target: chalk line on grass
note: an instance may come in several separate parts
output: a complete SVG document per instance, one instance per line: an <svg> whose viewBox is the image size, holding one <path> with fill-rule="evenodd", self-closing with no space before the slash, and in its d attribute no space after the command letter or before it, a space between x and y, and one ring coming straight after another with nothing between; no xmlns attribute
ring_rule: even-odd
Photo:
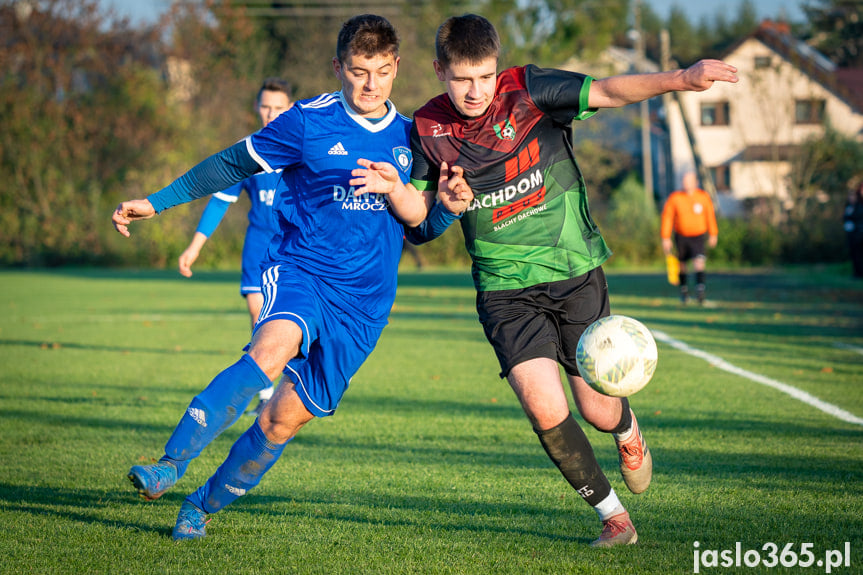
<svg viewBox="0 0 863 575"><path fill-rule="evenodd" d="M702 359L714 366L725 371L778 390L823 412L849 423L863 425L863 418L857 416L832 404L824 401L802 390L774 379L743 369L732 364L713 354L694 348L683 342L675 339L661 331L651 330L655 339L683 352Z"/></svg>
<svg viewBox="0 0 863 575"><path fill-rule="evenodd" d="M833 342L833 346L837 348L848 350L855 352L863 356L863 348L841 342Z"/></svg>

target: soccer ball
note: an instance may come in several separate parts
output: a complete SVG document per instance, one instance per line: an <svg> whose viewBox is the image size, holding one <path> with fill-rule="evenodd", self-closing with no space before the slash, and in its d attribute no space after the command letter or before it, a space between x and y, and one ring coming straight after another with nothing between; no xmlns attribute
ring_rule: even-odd
<svg viewBox="0 0 863 575"><path fill-rule="evenodd" d="M640 322L627 316L619 315L613 315L599 319L590 325L583 333L577 345L576 360L580 375L592 388L603 394L616 397L627 397L642 389L650 380L656 368L658 354L656 344L649 330Z"/></svg>

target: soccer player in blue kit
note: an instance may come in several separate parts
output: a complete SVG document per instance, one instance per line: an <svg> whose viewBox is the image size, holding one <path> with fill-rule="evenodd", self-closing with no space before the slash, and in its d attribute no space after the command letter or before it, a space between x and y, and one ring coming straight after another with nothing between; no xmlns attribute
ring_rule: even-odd
<svg viewBox="0 0 863 575"><path fill-rule="evenodd" d="M206 537L207 514L215 513L257 485L298 431L313 418L333 415L353 375L376 345L395 298L397 267L402 249L403 225L416 226L424 221L434 194L403 193L404 186L392 194L362 194L369 169L407 181L411 165L409 142L410 120L400 115L388 98L398 69L398 35L389 22L380 16L360 15L345 22L338 37L334 69L342 90L299 102L260 131L199 164L170 185L147 198L122 202L111 217L116 230L127 237L130 221L149 218L170 207L221 190L261 170L284 169L275 205L280 231L270 245L263 278L264 306L246 355L218 375L191 403L167 444L164 456L156 464L133 467L128 476L143 497L154 500L176 483L194 457L241 414L255 393L284 371L285 377L253 425L234 443L227 458L208 481L183 501L173 533L176 540ZM463 184L456 173L447 179L442 175L437 193L445 204L448 192Z"/></svg>
<svg viewBox="0 0 863 575"><path fill-rule="evenodd" d="M264 299L261 290L261 272L260 265L271 239L278 232L278 223L272 208L277 185L281 177L281 169L271 172L261 172L213 195L202 214L195 234L190 244L178 259L180 273L187 278L192 276L191 266L195 263L203 246L219 225L231 204L236 203L244 191L248 194L250 202L248 217L249 223L244 240L240 294L246 299L252 325L257 321ZM290 84L281 78L267 78L262 83L255 101L255 108L264 127L281 114L291 108Z"/></svg>
<svg viewBox="0 0 863 575"><path fill-rule="evenodd" d="M246 300L252 329L259 316L263 305L263 296L261 288L261 263L271 239L278 232L278 223L272 206L282 169L271 172L261 172L213 195L201 216L198 226L191 242L178 259L179 271L185 277L192 277L191 267L198 258L200 251L219 225L231 204L237 202L244 191L249 195L248 225L243 243L240 294ZM255 108L263 128L292 106L290 84L283 79L272 77L263 81L255 99ZM258 392L260 402L251 413L258 415L265 404L272 396L274 389L272 385Z"/></svg>

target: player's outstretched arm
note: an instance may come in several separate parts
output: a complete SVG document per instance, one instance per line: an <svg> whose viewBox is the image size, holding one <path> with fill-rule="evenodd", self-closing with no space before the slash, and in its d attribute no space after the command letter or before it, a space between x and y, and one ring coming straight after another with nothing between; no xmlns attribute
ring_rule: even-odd
<svg viewBox="0 0 863 575"><path fill-rule="evenodd" d="M702 60L685 69L647 74L637 74L613 76L592 82L588 100L588 108L614 108L642 101L671 91L703 91L709 89L717 81L735 83L739 80L736 67L719 60Z"/></svg>
<svg viewBox="0 0 863 575"><path fill-rule="evenodd" d="M112 215L112 221L115 228L122 236L129 237L128 225L133 221L148 219L153 217L156 213L155 209L148 199L136 199L123 202L116 208Z"/></svg>
<svg viewBox="0 0 863 575"><path fill-rule="evenodd" d="M244 140L206 159L166 187L142 200L133 200L121 203L112 216L115 229L124 236L129 237L128 224L132 221L150 218L154 215L172 207L225 189L238 182L260 171L261 168L249 152Z"/></svg>
<svg viewBox="0 0 863 575"><path fill-rule="evenodd" d="M429 201L426 196L411 185L402 182L395 167L386 162L374 162L364 159L359 159L357 163L363 167L352 170L353 179L349 180L349 184L355 187L354 194L359 195L370 193L374 193L387 195L389 203L397 217L406 225L410 227L416 226L424 220L428 212Z"/></svg>
<svg viewBox="0 0 863 575"><path fill-rule="evenodd" d="M203 246L209 238L203 233L196 231L190 244L178 258L179 272L185 277L192 277L192 272L191 267L197 259Z"/></svg>

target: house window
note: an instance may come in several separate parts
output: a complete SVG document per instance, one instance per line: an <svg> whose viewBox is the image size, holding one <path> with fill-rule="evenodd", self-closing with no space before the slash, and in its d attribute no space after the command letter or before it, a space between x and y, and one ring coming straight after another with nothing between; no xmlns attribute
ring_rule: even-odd
<svg viewBox="0 0 863 575"><path fill-rule="evenodd" d="M755 69L762 69L769 68L771 64L771 58L768 56L756 56L754 59L754 65Z"/></svg>
<svg viewBox="0 0 863 575"><path fill-rule="evenodd" d="M723 193L728 193L731 191L730 170L728 165L721 165L709 169L717 191Z"/></svg>
<svg viewBox="0 0 863 575"><path fill-rule="evenodd" d="M817 99L809 100L797 100L795 103L795 122L798 124L821 124L824 120L826 101Z"/></svg>
<svg viewBox="0 0 863 575"><path fill-rule="evenodd" d="M728 102L718 102L714 103L701 103L701 125L706 126L725 126L729 125L730 113Z"/></svg>

